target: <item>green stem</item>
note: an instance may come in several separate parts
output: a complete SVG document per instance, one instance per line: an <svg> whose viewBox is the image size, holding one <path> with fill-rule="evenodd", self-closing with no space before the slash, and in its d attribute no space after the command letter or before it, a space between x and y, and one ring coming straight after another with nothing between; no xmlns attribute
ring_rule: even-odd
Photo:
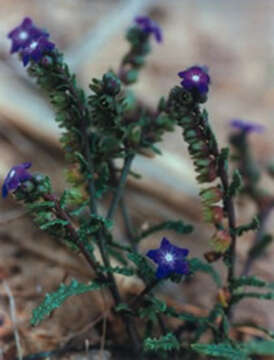
<svg viewBox="0 0 274 360"><path fill-rule="evenodd" d="M231 291L231 300L233 297L233 291L232 286L235 276L236 249L236 242L237 238L236 233L236 225L235 210L234 203L232 197L228 196L229 182L228 176L228 172L224 163L221 163L219 169L219 176L221 180L224 192L223 203L225 211L227 212L229 229L231 238L231 244L228 250L227 254L227 258L229 266L228 267L228 273L227 277L228 285ZM226 315L230 318L232 318L232 300L228 303L228 307L225 310Z"/></svg>
<svg viewBox="0 0 274 360"><path fill-rule="evenodd" d="M156 278L153 281L147 285L144 289L138 296L134 298L131 304L131 305L133 308L137 308L141 303L143 299L146 295L150 293L150 292L155 286L159 284L160 280Z"/></svg>
<svg viewBox="0 0 274 360"><path fill-rule="evenodd" d="M125 160L118 186L112 200L107 216L107 220L112 220L120 200L123 192L127 177L131 165L135 155L131 153L130 154L129 153L125 159Z"/></svg>
<svg viewBox="0 0 274 360"><path fill-rule="evenodd" d="M135 240L135 233L131 219L128 212L128 209L125 203L124 196L121 196L120 201L120 206L126 229L126 234L128 238L129 242L131 246L134 251L137 251L137 244Z"/></svg>
<svg viewBox="0 0 274 360"><path fill-rule="evenodd" d="M69 89L76 100L82 115L82 119L81 128L83 136L82 137L82 150L83 154L86 159L87 163L88 177L88 188L90 196L90 212L97 216L96 195L96 191L94 181L94 166L93 161L90 150L90 147L87 129L88 111L80 100L77 93L71 83ZM140 349L140 344L136 328L127 315L122 315L123 320L133 344L136 354ZM105 266L109 268L110 266L110 261L107 252L105 251L106 247L105 239L100 229L98 233L99 240L98 244L102 259ZM122 302L120 294L114 277L112 273L108 273L107 276L111 284L110 288L115 302L116 306ZM113 206L113 212L115 209L116 203ZM128 166L130 167L131 160ZM125 176L126 179L127 172Z"/></svg>

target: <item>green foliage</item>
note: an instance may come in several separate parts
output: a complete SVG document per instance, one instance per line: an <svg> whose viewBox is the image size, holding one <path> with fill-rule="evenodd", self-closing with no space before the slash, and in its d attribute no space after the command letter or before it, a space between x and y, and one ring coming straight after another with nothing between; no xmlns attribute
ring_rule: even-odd
<svg viewBox="0 0 274 360"><path fill-rule="evenodd" d="M228 190L228 195L231 197L233 197L239 193L243 187L243 182L242 177L238 169L236 169L233 174L233 176L232 181Z"/></svg>
<svg viewBox="0 0 274 360"><path fill-rule="evenodd" d="M109 273L114 273L126 276L130 276L134 275L134 270L130 268L126 267L120 267L118 266L112 267L98 266L98 267L102 272Z"/></svg>
<svg viewBox="0 0 274 360"><path fill-rule="evenodd" d="M185 223L181 220L176 220L174 221L170 220L161 223L157 225L153 226L146 230L141 233L136 239L136 241L139 241L144 238L154 233L165 230L172 230L180 234L188 234L192 232L193 230L193 226L188 224L183 224Z"/></svg>
<svg viewBox="0 0 274 360"><path fill-rule="evenodd" d="M139 315L141 318L145 318L153 322L157 322L157 314L162 313L166 313L167 309L167 306L165 302L153 296L150 296L146 301L144 305L144 306L139 309Z"/></svg>
<svg viewBox="0 0 274 360"><path fill-rule="evenodd" d="M215 282L218 287L220 287L222 286L222 282L221 278L219 274L214 268L213 266L197 258L193 258L189 260L190 269L191 273L199 272L204 272L210 275Z"/></svg>
<svg viewBox="0 0 274 360"><path fill-rule="evenodd" d="M66 189L60 199L60 206L63 210L64 209L69 206L78 205L82 205L83 201L83 198L81 190L78 188L72 188L70 189Z"/></svg>
<svg viewBox="0 0 274 360"><path fill-rule="evenodd" d="M37 202L29 204L27 204L27 209L29 209L31 211L36 211L34 212L40 211L46 209L50 209L54 207L55 205L56 204L52 201L40 201L42 202Z"/></svg>
<svg viewBox="0 0 274 360"><path fill-rule="evenodd" d="M274 293L272 292L265 293L247 292L241 292L239 293L234 295L232 301L233 304L235 304L242 300L246 298L254 298L268 300L274 300Z"/></svg>
<svg viewBox="0 0 274 360"><path fill-rule="evenodd" d="M253 355L263 355L267 356L274 355L274 341L270 340L264 340L258 341L254 340L256 341L252 341L245 343L235 344L227 343L229 342L224 343L214 344L192 344L192 349L202 354L214 357L222 358L230 360L246 360L251 359L250 356Z"/></svg>
<svg viewBox="0 0 274 360"><path fill-rule="evenodd" d="M130 254L129 252L127 256L130 261L132 261L136 266L138 275L144 280L147 284L151 282L155 279L155 273L153 269L150 265L148 261L145 257L140 254L131 252Z"/></svg>
<svg viewBox="0 0 274 360"><path fill-rule="evenodd" d="M107 284L96 283L98 282L93 282L87 285L79 282L77 280L73 279L69 285L61 284L59 288L54 292L50 294L46 294L44 301L35 309L33 311L31 323L34 326L38 324L45 318L54 310L62 305L66 301L68 297L81 294L86 292L100 289Z"/></svg>
<svg viewBox="0 0 274 360"><path fill-rule="evenodd" d="M246 352L251 355L260 355L269 356L274 355L274 341L272 340L263 340L259 341L251 341L247 343L246 342L243 346Z"/></svg>
<svg viewBox="0 0 274 360"><path fill-rule="evenodd" d="M54 219L54 220L47 222L41 225L40 224L40 229L43 230L47 230L52 227L56 227L54 226L59 225L62 227L66 226L68 223L68 221L66 220L58 219Z"/></svg>
<svg viewBox="0 0 274 360"><path fill-rule="evenodd" d="M175 336L171 333L169 333L159 338L146 338L144 342L144 350L147 352L159 352L163 351L166 352L174 350L178 350L180 349L180 345L178 341Z"/></svg>
<svg viewBox="0 0 274 360"><path fill-rule="evenodd" d="M229 155L230 151L228 147L224 148L222 148L220 152L220 154L218 160L219 164L227 171L228 171L228 163Z"/></svg>
<svg viewBox="0 0 274 360"><path fill-rule="evenodd" d="M256 217L254 217L251 221L250 223L243 225L239 226L236 228L236 232L237 236L241 236L244 233L250 231L254 231L258 229L260 225L259 219Z"/></svg>
<svg viewBox="0 0 274 360"><path fill-rule="evenodd" d="M248 276L246 277L241 277L234 280L232 284L233 287L236 288L243 286L247 286L262 287L267 287L268 285L268 283L263 280L260 279L255 276Z"/></svg>
<svg viewBox="0 0 274 360"><path fill-rule="evenodd" d="M221 359L236 360L245 360L249 359L246 353L243 351L237 346L235 346L227 342L226 343L212 344L192 344L191 347L194 350L199 353L213 357L216 357Z"/></svg>

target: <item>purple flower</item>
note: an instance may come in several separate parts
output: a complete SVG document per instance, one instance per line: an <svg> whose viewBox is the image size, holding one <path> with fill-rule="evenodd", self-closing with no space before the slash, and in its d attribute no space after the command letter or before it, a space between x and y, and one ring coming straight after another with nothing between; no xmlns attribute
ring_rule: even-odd
<svg viewBox="0 0 274 360"><path fill-rule="evenodd" d="M26 169L30 168L32 164L30 162L26 162L19 165L13 166L10 170L6 177L2 186L2 197L5 198L7 197L9 191L15 190L19 187L21 183L32 178L32 176Z"/></svg>
<svg viewBox="0 0 274 360"><path fill-rule="evenodd" d="M25 48L28 43L32 40L37 39L42 36L47 37L49 36L49 34L35 26L30 18L26 17L19 26L15 28L8 34L8 38L12 40L12 46L10 52L13 53Z"/></svg>
<svg viewBox="0 0 274 360"><path fill-rule="evenodd" d="M264 131L264 127L261 125L247 121L240 119L232 119L230 122L231 127L242 131L246 133L255 132L260 133Z"/></svg>
<svg viewBox="0 0 274 360"><path fill-rule="evenodd" d="M32 39L21 52L23 61L23 65L26 66L30 60L32 60L37 63L41 60L46 52L49 52L53 50L55 46L55 44L49 41L46 37L43 36L37 39Z"/></svg>
<svg viewBox="0 0 274 360"><path fill-rule="evenodd" d="M190 91L195 90L199 90L197 91L201 94L199 95L205 95L208 91L210 82L210 78L207 72L207 67L194 66L178 73L178 76L182 78L181 84L185 89Z"/></svg>
<svg viewBox="0 0 274 360"><path fill-rule="evenodd" d="M180 248L171 244L168 240L164 237L161 242L160 248L153 250L149 250L146 255L150 258L156 263L158 264L158 268L156 274L157 279L161 279L173 273L180 274L189 274L189 267L188 263L185 259L189 252L189 249Z"/></svg>
<svg viewBox="0 0 274 360"><path fill-rule="evenodd" d="M134 19L134 20L137 25L141 28L144 33L149 34L153 34L154 37L157 42L159 43L163 41L162 31L158 24L151 19L147 16L139 16Z"/></svg>

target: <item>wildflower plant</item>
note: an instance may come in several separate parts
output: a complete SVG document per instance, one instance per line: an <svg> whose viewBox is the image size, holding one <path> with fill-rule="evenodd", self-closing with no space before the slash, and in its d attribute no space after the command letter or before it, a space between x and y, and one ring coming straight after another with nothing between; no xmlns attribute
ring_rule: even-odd
<svg viewBox="0 0 274 360"><path fill-rule="evenodd" d="M126 36L130 48L122 60L118 71L107 71L100 79L92 79L88 96L78 85L75 75L71 73L60 52L46 31L37 27L30 18L25 18L22 23L7 35L12 42L11 53L18 53L20 59L30 75L44 91L55 110L56 121L62 130L61 142L67 161L66 178L69 186L60 197L55 194L47 175L32 173L29 162L13 166L3 183L1 196L7 197L9 193L28 208L40 229L55 237L73 250L80 252L91 269L92 281L86 284L73 279L70 284L61 284L57 290L46 295L44 301L33 311L31 325L37 325L63 304L68 297L102 289L109 292L113 299L113 312L122 320L135 358L158 358L195 359L202 355L212 358L229 359L252 359L254 355L274 355L274 333L253 322L248 325L261 330L264 335L260 340L239 341L235 333L239 325L232 315L235 307L242 299L251 298L274 300L274 293L269 283L249 273L252 264L266 249L273 237L265 231L265 222L274 204L274 196L259 187L260 171L252 156L248 141L249 133L261 131L261 126L250 124L238 119L231 121L234 129L230 139L234 154L232 163L235 169L231 176L229 170L230 148L220 148L203 104L207 101L211 81L207 67L195 65L179 72L181 83L172 88L166 99L160 99L157 110L152 112L140 105L133 96L129 86L136 81L151 49L151 42L161 43L163 39L162 30L156 23L146 16L136 17ZM136 154L144 154L147 149L159 154L156 144L161 141L164 134L180 127L197 174L204 221L212 225L212 235L208 242L209 250L204 254L205 260L193 257L186 248L176 245L165 237L159 240L159 247L144 253L140 252L139 245L143 238L158 231L171 230L181 234L182 238L193 231L193 227L180 220L169 220L141 232L132 228L123 194L128 176L134 176L130 169ZM153 290L168 280L177 283L189 280L198 270L211 275L218 288L215 295L216 301L203 317L183 310L178 311L156 295ZM247 194L257 205L259 215L247 224L239 225L236 217L234 200L242 194ZM128 301L122 298L115 274L140 277L144 284L143 292ZM245 266L241 274L236 273L235 266L237 241L241 241L242 234L248 231L255 231L255 240L248 254ZM122 243L113 236L114 217L120 205L122 209L128 236L128 244ZM227 269L227 276L223 283L212 262L223 261ZM98 205L108 195L111 199L107 214L100 214ZM178 327L169 325L168 318L176 319ZM113 266L111 258L115 258L121 266ZM256 288L251 292L245 291L245 285ZM122 160L123 166L117 166L117 159ZM100 259L96 255L95 249L99 249Z"/></svg>

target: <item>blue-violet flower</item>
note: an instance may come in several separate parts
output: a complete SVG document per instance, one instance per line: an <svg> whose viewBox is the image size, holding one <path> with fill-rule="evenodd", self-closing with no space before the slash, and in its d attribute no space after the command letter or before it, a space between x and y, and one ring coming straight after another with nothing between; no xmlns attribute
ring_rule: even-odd
<svg viewBox="0 0 274 360"><path fill-rule="evenodd" d="M26 17L19 26L15 28L8 34L8 38L12 40L12 44L10 52L13 53L25 48L28 43L32 40L39 39L42 35L43 37L47 37L50 35L44 31L45 30L40 29L35 26L30 18Z"/></svg>
<svg viewBox="0 0 274 360"><path fill-rule="evenodd" d="M230 122L231 127L232 127L239 130L244 132L247 133L255 132L260 133L264 131L264 127L261 125L247 121L240 119L232 119Z"/></svg>
<svg viewBox="0 0 274 360"><path fill-rule="evenodd" d="M185 89L190 91L195 90L199 90L197 91L201 94L199 95L205 95L208 91L210 82L210 78L207 72L207 67L194 66L178 73L178 76L182 78L181 84Z"/></svg>
<svg viewBox="0 0 274 360"><path fill-rule="evenodd" d="M134 19L134 20L137 25L141 28L144 33L149 34L153 34L154 37L157 42L159 43L163 41L162 31L159 25L147 16L139 16Z"/></svg>
<svg viewBox="0 0 274 360"><path fill-rule="evenodd" d="M46 52L49 52L53 50L55 46L55 44L49 41L46 37L43 36L38 39L34 39L30 41L27 45L22 51L22 53L23 65L26 66L30 60L32 60L37 63L41 60Z"/></svg>
<svg viewBox="0 0 274 360"><path fill-rule="evenodd" d="M32 164L30 162L26 162L12 167L6 177L2 186L2 197L5 198L7 197L9 191L15 191L20 185L22 183L32 178L32 175L26 170L31 167Z"/></svg>
<svg viewBox="0 0 274 360"><path fill-rule="evenodd" d="M185 274L185 275L189 273L189 265L186 259L185 259L189 252L189 249L180 248L171 244L168 239L164 237L161 242L160 249L149 250L146 255L150 258L156 263L158 264L156 275L157 279L161 279L168 276L173 273L180 274Z"/></svg>

